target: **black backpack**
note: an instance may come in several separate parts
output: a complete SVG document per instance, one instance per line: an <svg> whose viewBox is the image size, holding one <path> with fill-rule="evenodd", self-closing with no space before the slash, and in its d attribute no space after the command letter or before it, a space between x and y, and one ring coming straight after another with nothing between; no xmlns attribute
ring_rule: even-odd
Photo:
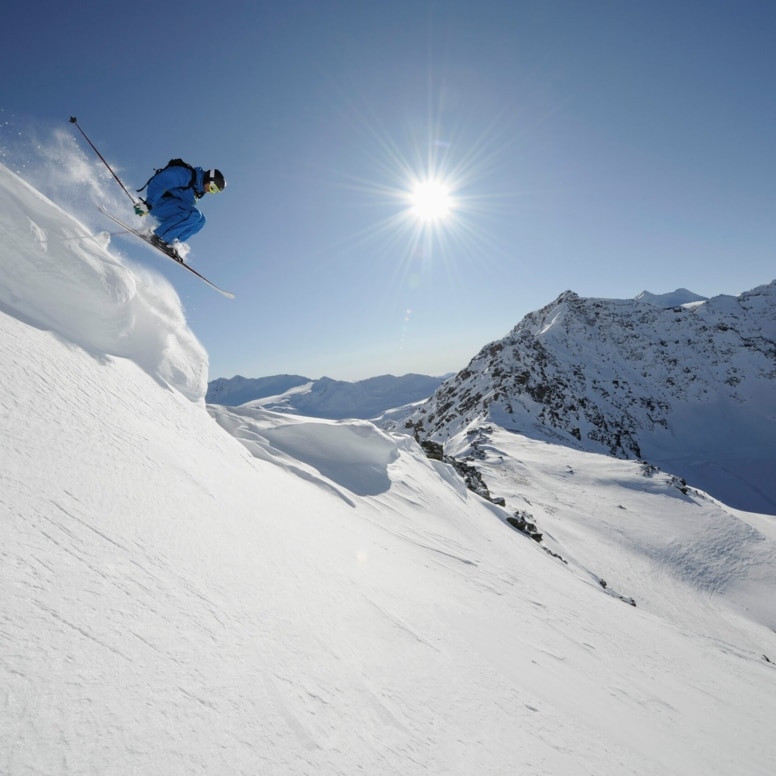
<svg viewBox="0 0 776 776"><path fill-rule="evenodd" d="M191 172L191 178L187 188L192 188L194 185L196 177L196 172L194 167L183 160L179 158L174 158L169 161L165 167L161 168L155 168L155 172L141 188L136 190L138 193L143 192L156 175L170 167L176 167L178 166L188 168Z"/></svg>

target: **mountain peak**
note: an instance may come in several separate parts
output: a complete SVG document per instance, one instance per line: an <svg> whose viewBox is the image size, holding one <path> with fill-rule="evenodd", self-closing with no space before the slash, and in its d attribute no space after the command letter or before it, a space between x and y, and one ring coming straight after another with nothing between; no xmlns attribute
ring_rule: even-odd
<svg viewBox="0 0 776 776"><path fill-rule="evenodd" d="M776 369L776 286L773 282L736 297L717 296L700 305L686 305L703 299L683 289L666 295L649 295L630 300L582 298L569 290L541 310L529 314L503 339L486 345L462 372L444 383L406 422L419 438L442 443L475 421L492 421L505 428L532 437L623 458L645 458L732 505L753 511L776 513L776 485L769 474L776 466L776 394L773 379Z"/></svg>
<svg viewBox="0 0 776 776"><path fill-rule="evenodd" d="M639 294L634 298L638 301L644 302L665 308L683 306L683 305L708 301L708 299L684 288L679 288L672 292L661 294L654 294L645 290Z"/></svg>

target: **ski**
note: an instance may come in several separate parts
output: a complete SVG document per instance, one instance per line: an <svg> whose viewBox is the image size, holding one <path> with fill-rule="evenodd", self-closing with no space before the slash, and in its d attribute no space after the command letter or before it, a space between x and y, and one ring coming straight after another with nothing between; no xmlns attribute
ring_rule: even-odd
<svg viewBox="0 0 776 776"><path fill-rule="evenodd" d="M195 275L212 288L224 296L230 298L234 298L234 294L219 287L181 259L165 251L161 248L150 241L149 237L144 234L137 229L121 220L117 217L106 210L102 205L97 205L100 212L127 231L133 234L155 250L189 271Z"/></svg>

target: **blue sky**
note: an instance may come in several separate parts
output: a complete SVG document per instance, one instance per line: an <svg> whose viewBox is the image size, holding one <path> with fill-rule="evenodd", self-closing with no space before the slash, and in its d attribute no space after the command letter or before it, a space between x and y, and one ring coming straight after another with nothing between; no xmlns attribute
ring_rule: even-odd
<svg viewBox="0 0 776 776"><path fill-rule="evenodd" d="M630 298L645 289L659 294L682 286L704 295L735 294L774 279L776 106L776 4L756 1L506 0L209 2L51 3L12 1L7 10L0 64L5 75L0 101L0 130L18 135L62 127L73 114L132 189L173 156L226 173L228 190L201 203L209 224L191 242L191 263L238 296L228 301L136 245L121 240L122 251L165 272L181 294L191 326L210 354L210 378L291 373L353 380L386 373L440 374L463 368L481 346L504 335L525 315L569 288L584 296ZM412 215L408 198L413 179L443 179L453 203L447 218L428 224Z"/></svg>

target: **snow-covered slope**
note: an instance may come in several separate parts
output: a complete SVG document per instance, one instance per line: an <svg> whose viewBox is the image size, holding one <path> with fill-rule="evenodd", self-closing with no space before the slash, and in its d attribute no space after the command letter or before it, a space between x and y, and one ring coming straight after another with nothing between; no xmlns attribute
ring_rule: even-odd
<svg viewBox="0 0 776 776"><path fill-rule="evenodd" d="M479 442L492 466L504 455L504 496L526 498L553 526L566 563L506 524L509 512L470 493L448 465L428 460L410 437L385 433L370 423L296 419L259 408L213 408L215 419L140 358L112 354L83 339L91 311L61 303L56 317L45 321L31 315L55 297L63 277L77 277L93 293L94 322L141 339L113 299L118 277L130 285L134 275L112 253L57 249L58 263L49 265L24 238L30 228L25 190L17 219L3 221L2 261L34 266L16 292L0 279L4 302L0 317L0 478L0 772L20 776L66 774L402 774L548 774L753 776L770 772L776 751L771 732L776 705L773 520L767 516L740 516L700 494L683 493L663 476L644 477L640 465L499 432ZM41 199L34 214L50 242L73 221ZM196 350L173 349L182 375L202 363ZM158 322L159 334L180 338L180 322L174 317ZM95 283L101 257L118 267L105 284ZM730 570L724 585L712 584L714 565ZM606 592L635 596L636 608ZM692 572L681 574L683 552ZM466 435L455 442L466 456ZM149 297L159 281L147 278Z"/></svg>
<svg viewBox="0 0 776 776"><path fill-rule="evenodd" d="M546 444L492 425L474 426L457 435L445 446L449 454L469 462L481 473L493 499L503 501L506 510L537 526L543 547L586 576L606 583L606 590L681 626L702 627L707 614L723 615L712 630L717 637L735 640L735 624L729 632L726 626L742 618L753 620L772 630L776 629L776 555L776 518L729 509L704 493L688 487L685 482L650 465Z"/></svg>
<svg viewBox="0 0 776 776"><path fill-rule="evenodd" d="M673 301L683 300L683 306L663 308L659 296L636 300L584 299L569 291L544 308L527 316L505 338L485 346L464 371L449 380L407 422L421 437L444 442L476 419L491 420L506 429L591 451L645 459L738 508L776 514L776 317L776 281L735 297L723 295L701 303L688 292L675 292Z"/></svg>
<svg viewBox="0 0 776 776"><path fill-rule="evenodd" d="M210 403L228 406L237 406L248 402L275 411L331 419L344 419L348 418L369 419L375 418L388 411L427 399L445 378L413 374L400 376L385 375L354 382L340 381L325 377L316 380L286 375L252 379L239 376L228 379L220 378L209 383L206 400Z"/></svg>

